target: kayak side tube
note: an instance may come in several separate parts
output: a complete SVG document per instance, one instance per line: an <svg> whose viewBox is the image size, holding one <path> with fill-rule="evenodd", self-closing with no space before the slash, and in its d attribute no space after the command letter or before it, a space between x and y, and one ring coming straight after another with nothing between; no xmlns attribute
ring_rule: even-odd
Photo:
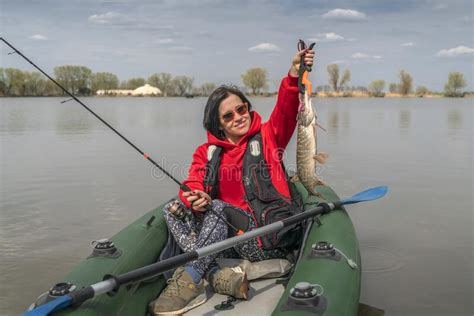
<svg viewBox="0 0 474 316"><path fill-rule="evenodd" d="M121 254L117 258L98 256L90 257L84 260L79 264L65 277L64 282L69 282L75 285L77 289L102 281L105 275L118 275L156 262L167 240L167 228L163 216L162 210L165 204L163 204L143 216L119 232L110 239ZM151 279L121 287L116 291L107 295L101 295L85 302L77 307L71 307L53 314L55 315L79 315L83 316L96 315L146 315L148 303L153 300L164 287L166 282L163 276L158 276Z"/></svg>
<svg viewBox="0 0 474 316"><path fill-rule="evenodd" d="M358 312L358 307L360 296L361 272L361 261L358 241L354 227L349 216L343 207L319 216L314 222L310 230L300 258L281 298L272 315L277 316L303 315L346 316L356 316ZM301 187L301 183L296 183L297 187L302 194L307 209L313 208L318 202L332 202L339 201L339 197L329 186L316 186L317 190L322 197L308 196L305 189ZM310 298L313 293L315 297Z"/></svg>

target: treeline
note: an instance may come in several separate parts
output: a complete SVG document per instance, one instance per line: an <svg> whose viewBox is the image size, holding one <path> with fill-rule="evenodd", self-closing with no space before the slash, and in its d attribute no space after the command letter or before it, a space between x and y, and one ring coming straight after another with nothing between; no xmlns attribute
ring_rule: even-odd
<svg viewBox="0 0 474 316"><path fill-rule="evenodd" d="M132 90L144 85L147 83L160 89L164 96L185 96L191 94L197 96L208 96L217 86L213 83L205 83L199 86L193 86L194 78L187 76L178 76L174 77L168 73L157 73L153 74L147 78L133 78L120 82L118 77L115 74L107 72L100 72L94 73L88 68L84 66L65 65L63 66L55 67L53 78L67 90L73 94L79 96L87 96L94 95L99 90L104 90L106 95L109 90L121 89ZM50 80L38 72L30 72L12 68L0 68L0 96L63 96L65 93Z"/></svg>
<svg viewBox="0 0 474 316"><path fill-rule="evenodd" d="M120 82L115 74L107 72L100 72L94 73L88 68L84 66L65 65L54 68L54 79L74 95L83 96L95 95L98 90L103 90L107 96L108 91L118 89L133 90L147 83L160 89L164 96L208 96L216 87L215 83L207 82L199 86L193 85L194 79L188 76L178 76L174 77L169 73L155 73L147 78L133 78ZM38 72L30 72L12 68L0 68L0 96L63 96L64 92L48 79ZM372 81L367 87L350 85L351 79L351 70L345 68L341 75L338 64L331 64L327 66L328 78L328 84L316 87L316 93L332 96L342 96L349 97L357 95L379 97L385 97L386 82L380 79ZM421 97L440 93L430 91L427 87L420 85L415 88L412 77L405 69L398 72L399 82L388 84L388 90L389 94L404 96L413 95ZM267 71L262 68L251 68L241 75L244 90L253 95L268 95L268 78ZM443 95L449 97L463 97L466 93L461 90L467 86L463 73L453 72L449 74L448 80L444 87Z"/></svg>
<svg viewBox="0 0 474 316"><path fill-rule="evenodd" d="M449 73L448 80L445 85L442 93L430 91L426 86L420 85L415 88L412 77L406 70L400 70L398 74L399 83L390 83L387 91L393 95L399 95L404 96L413 95L421 97L431 94L441 94L447 97L462 97L468 93L461 90L466 87L466 82L462 73L458 72L453 72ZM331 96L332 93L348 97L352 96L356 92L361 92L365 93L369 96L376 97L383 97L387 94L384 91L386 84L384 80L380 79L372 81L367 87L361 86L350 86L351 74L349 70L345 69L341 77L338 64L331 64L327 66L328 78L328 85L317 86L316 90Z"/></svg>

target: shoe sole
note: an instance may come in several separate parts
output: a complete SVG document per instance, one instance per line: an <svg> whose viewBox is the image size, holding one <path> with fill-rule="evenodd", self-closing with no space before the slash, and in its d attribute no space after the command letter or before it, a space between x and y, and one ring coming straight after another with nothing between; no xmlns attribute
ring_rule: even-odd
<svg viewBox="0 0 474 316"><path fill-rule="evenodd" d="M203 293L199 295L194 299L186 306L180 310L163 312L155 312L154 314L155 316L174 315L180 315L185 313L190 310L195 308L200 305L201 305L207 301L207 298L206 293Z"/></svg>

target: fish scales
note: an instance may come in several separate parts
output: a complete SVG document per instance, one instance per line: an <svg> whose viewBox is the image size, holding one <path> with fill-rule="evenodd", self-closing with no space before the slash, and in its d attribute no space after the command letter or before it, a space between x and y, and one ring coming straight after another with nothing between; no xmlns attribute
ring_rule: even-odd
<svg viewBox="0 0 474 316"><path fill-rule="evenodd" d="M303 98L303 109L298 113L297 136L297 155L296 159L297 165L297 171L298 179L309 192L314 195L318 195L315 186L323 184L322 180L317 176L317 163L318 159L322 164L327 157L327 154L317 152L317 125L316 120L317 116L312 106L311 99L306 91Z"/></svg>

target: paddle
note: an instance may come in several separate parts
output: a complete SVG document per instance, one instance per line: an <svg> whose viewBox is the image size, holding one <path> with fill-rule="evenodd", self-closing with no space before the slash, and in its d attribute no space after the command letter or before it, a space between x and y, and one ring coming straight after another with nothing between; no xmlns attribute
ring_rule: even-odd
<svg viewBox="0 0 474 316"><path fill-rule="evenodd" d="M118 289L120 286L139 281L161 274L171 269L179 267L189 262L221 251L234 246L242 242L277 231L283 228L294 224L319 214L325 214L344 205L374 200L383 197L389 189L385 186L371 188L356 194L352 197L331 203L320 203L317 207L285 219L253 230L190 252L185 253L117 276L106 275L103 281L97 283L72 292L64 296L60 297L23 314L25 316L41 316L48 315L54 311L58 311L73 305L77 306L81 304L85 301L96 296Z"/></svg>

